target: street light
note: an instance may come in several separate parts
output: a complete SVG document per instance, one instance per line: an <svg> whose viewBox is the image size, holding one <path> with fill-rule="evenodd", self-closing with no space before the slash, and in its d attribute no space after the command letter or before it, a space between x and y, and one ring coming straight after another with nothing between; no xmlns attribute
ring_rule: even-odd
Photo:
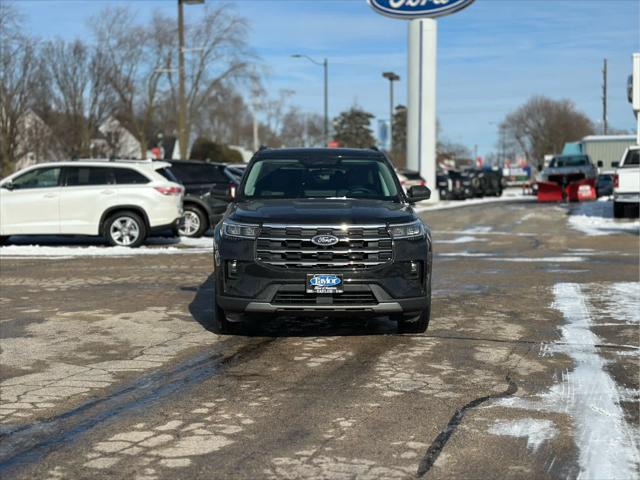
<svg viewBox="0 0 640 480"><path fill-rule="evenodd" d="M299 54L295 54L290 56L293 58L304 58L308 60L314 64L319 66L323 66L324 70L324 128L325 146L328 146L330 141L329 136L329 124L328 101L328 61L326 57L323 62L319 62L306 55Z"/></svg>
<svg viewBox="0 0 640 480"><path fill-rule="evenodd" d="M384 72L383 77L389 80L390 84L390 119L389 128L390 146L389 150L393 152L393 128L394 106L394 94L393 81L400 81L400 76L392 72Z"/></svg>
<svg viewBox="0 0 640 480"><path fill-rule="evenodd" d="M181 160L186 160L187 155L188 141L186 128L187 124L187 110L185 94L185 77L184 54L185 50L184 43L184 25L183 4L192 5L199 4L203 4L205 0L178 0L178 25L179 47L179 101L178 124L178 132L180 155Z"/></svg>

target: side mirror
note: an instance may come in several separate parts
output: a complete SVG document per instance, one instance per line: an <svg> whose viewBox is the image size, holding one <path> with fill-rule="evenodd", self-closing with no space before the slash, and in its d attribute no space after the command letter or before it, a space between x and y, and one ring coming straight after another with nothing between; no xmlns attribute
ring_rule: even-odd
<svg viewBox="0 0 640 480"><path fill-rule="evenodd" d="M428 187L424 186L420 186L416 185L409 188L408 193L408 198L410 203L416 203L420 201L427 200L431 198L431 191Z"/></svg>
<svg viewBox="0 0 640 480"><path fill-rule="evenodd" d="M11 191L15 189L15 187L12 181L8 181L0 186L0 188L2 188Z"/></svg>
<svg viewBox="0 0 640 480"><path fill-rule="evenodd" d="M597 163L597 167L599 168L603 168L604 164L603 161L599 160Z"/></svg>
<svg viewBox="0 0 640 480"><path fill-rule="evenodd" d="M618 168L619 166L619 162L615 161L617 162L612 162L612 168Z"/></svg>

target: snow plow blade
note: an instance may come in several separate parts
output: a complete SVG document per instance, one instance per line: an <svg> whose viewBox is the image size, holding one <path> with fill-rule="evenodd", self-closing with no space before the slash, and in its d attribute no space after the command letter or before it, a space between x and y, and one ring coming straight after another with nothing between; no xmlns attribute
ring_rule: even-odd
<svg viewBox="0 0 640 480"><path fill-rule="evenodd" d="M538 182L537 202L559 202L567 200L572 202L591 201L596 199L595 179L585 179L569 183L565 188L558 184L553 182Z"/></svg>
<svg viewBox="0 0 640 480"><path fill-rule="evenodd" d="M537 199L538 202L561 202L564 198L563 194L563 190L561 186L555 183L551 182L538 182Z"/></svg>

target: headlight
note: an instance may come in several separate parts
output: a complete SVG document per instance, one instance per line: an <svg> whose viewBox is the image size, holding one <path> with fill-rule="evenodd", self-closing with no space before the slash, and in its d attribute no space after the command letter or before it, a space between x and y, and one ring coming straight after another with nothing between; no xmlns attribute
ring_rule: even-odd
<svg viewBox="0 0 640 480"><path fill-rule="evenodd" d="M222 227L222 232L223 236L227 237L244 238L255 239L257 236L259 228L257 225L242 224L229 221L224 221Z"/></svg>
<svg viewBox="0 0 640 480"><path fill-rule="evenodd" d="M393 225L389 226L389 232L393 239L416 239L424 237L425 229L423 223L419 220L408 224L397 225Z"/></svg>

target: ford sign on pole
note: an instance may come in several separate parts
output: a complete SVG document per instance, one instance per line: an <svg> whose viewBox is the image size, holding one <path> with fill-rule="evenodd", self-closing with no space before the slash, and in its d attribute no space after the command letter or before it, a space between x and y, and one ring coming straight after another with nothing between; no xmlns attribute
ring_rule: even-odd
<svg viewBox="0 0 640 480"><path fill-rule="evenodd" d="M390 17L403 19L426 18L434 18L451 14L467 7L476 0L368 0L371 7L379 13Z"/></svg>

